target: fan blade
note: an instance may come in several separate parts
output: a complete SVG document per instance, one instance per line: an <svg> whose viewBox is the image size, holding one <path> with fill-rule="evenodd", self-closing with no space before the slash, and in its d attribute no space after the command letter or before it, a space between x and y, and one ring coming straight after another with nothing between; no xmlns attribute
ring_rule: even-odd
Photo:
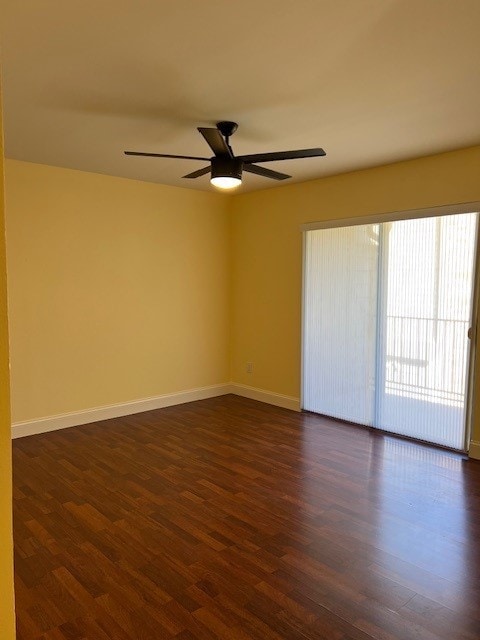
<svg viewBox="0 0 480 640"><path fill-rule="evenodd" d="M163 158L186 159L206 161L210 160L209 158L201 157L196 157L179 155L161 154L156 153L144 152L124 151L124 155L134 156L157 157Z"/></svg>
<svg viewBox="0 0 480 640"><path fill-rule="evenodd" d="M246 163L275 161L302 158L325 156L326 152L320 148L316 148L312 149L308 149L276 152L255 154L239 156L239 159Z"/></svg>
<svg viewBox="0 0 480 640"><path fill-rule="evenodd" d="M252 164L245 164L243 168L244 171L263 176L269 178L277 180L284 180L292 177L291 176L283 173L278 172L262 167Z"/></svg>
<svg viewBox="0 0 480 640"><path fill-rule="evenodd" d="M203 168L186 175L182 177L184 178L188 178L190 179L199 177L206 174L207 173L209 173L211 169L210 165L208 166Z"/></svg>
<svg viewBox="0 0 480 640"><path fill-rule="evenodd" d="M227 144L225 139L217 128L210 128L198 127L198 130L202 135L214 153L218 157L224 157L226 156L232 158L233 154L230 148Z"/></svg>

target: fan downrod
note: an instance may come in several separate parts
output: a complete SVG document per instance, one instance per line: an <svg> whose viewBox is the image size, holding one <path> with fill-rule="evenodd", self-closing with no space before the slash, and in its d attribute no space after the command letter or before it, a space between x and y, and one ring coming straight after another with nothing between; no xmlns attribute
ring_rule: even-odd
<svg viewBox="0 0 480 640"><path fill-rule="evenodd" d="M234 122L230 121L222 121L218 122L216 126L224 138L228 138L238 129L238 124Z"/></svg>

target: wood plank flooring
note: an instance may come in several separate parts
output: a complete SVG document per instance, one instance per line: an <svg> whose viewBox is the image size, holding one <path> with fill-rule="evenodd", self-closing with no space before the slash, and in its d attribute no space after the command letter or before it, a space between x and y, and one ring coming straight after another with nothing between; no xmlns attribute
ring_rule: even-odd
<svg viewBox="0 0 480 640"><path fill-rule="evenodd" d="M14 441L14 480L16 596L19 640L119 640L200 639L451 640L480 639L480 464L458 455L307 414L299 414L233 396L226 396Z"/></svg>

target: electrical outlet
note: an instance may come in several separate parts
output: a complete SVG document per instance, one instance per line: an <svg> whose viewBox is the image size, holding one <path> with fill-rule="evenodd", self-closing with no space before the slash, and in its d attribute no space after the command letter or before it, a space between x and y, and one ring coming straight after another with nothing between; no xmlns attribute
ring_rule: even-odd
<svg viewBox="0 0 480 640"><path fill-rule="evenodd" d="M253 363L251 362L247 362L246 365L246 372L250 374L253 373Z"/></svg>

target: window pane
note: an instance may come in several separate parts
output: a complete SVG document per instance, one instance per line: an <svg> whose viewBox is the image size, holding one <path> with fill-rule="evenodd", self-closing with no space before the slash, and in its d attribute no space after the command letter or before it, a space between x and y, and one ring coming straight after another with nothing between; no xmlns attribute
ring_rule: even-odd
<svg viewBox="0 0 480 640"><path fill-rule="evenodd" d="M468 330L470 321L476 223L476 213L396 222L382 225L382 282L379 309L380 344L377 389L378 400L376 426L382 429L459 449L464 447L466 381L468 360Z"/></svg>

